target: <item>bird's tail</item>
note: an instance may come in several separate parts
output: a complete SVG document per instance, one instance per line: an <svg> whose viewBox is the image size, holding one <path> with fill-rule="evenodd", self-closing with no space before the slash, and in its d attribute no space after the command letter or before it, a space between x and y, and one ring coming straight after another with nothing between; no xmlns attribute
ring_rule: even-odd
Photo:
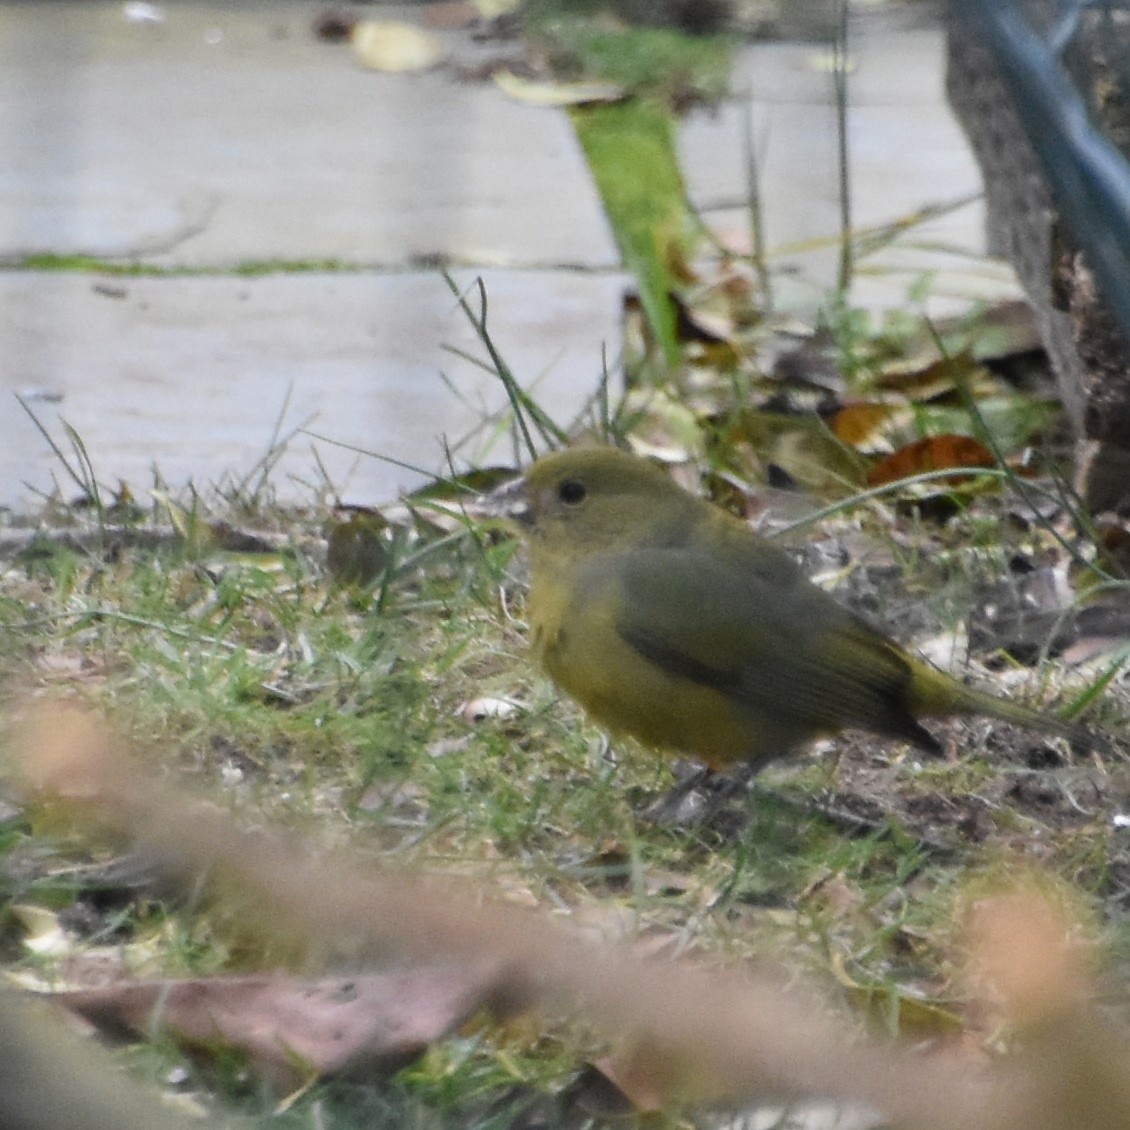
<svg viewBox="0 0 1130 1130"><path fill-rule="evenodd" d="M917 708L915 712L925 715L944 715L983 716L1013 723L1038 732L1066 738L1072 746L1081 749L1103 749L1110 745L1100 735L1081 723L1062 718L1053 713L1036 709L972 688L925 664L915 663L914 691Z"/></svg>
<svg viewBox="0 0 1130 1130"><path fill-rule="evenodd" d="M969 708L958 712L965 714L980 715L1013 723L1038 732L1066 738L1073 747L1081 749L1101 748L1104 744L1099 735L1082 723L1062 718L1051 712L1039 710L966 687L970 698Z"/></svg>

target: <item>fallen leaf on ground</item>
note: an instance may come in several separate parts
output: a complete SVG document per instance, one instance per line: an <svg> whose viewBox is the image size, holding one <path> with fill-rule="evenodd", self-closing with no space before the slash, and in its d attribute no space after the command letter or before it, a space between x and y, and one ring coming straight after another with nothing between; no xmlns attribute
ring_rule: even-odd
<svg viewBox="0 0 1130 1130"><path fill-rule="evenodd" d="M256 1071L277 1087L287 1089L316 1077L341 1075L362 1076L392 1072L411 1061L490 1002L500 977L496 968L480 965L446 965L303 981L279 974L133 982L53 994L54 1000L103 1029L150 1038L156 1029L192 1049L228 1047L245 1053Z"/></svg>
<svg viewBox="0 0 1130 1130"><path fill-rule="evenodd" d="M445 52L439 40L427 31L409 24L395 21L362 20L353 28L352 45L358 59L368 68L395 73L424 70L436 65L443 59Z"/></svg>
<svg viewBox="0 0 1130 1130"><path fill-rule="evenodd" d="M509 71L501 70L493 74L494 83L510 98L527 104L548 107L556 107L613 102L623 99L626 95L624 88L616 84L604 82L548 82L527 80Z"/></svg>
<svg viewBox="0 0 1130 1130"><path fill-rule="evenodd" d="M901 448L879 462L867 474L868 486L884 485L936 470L995 467L997 461L993 454L982 443L970 437L950 433L920 439ZM963 481L967 476L954 476L953 482Z"/></svg>

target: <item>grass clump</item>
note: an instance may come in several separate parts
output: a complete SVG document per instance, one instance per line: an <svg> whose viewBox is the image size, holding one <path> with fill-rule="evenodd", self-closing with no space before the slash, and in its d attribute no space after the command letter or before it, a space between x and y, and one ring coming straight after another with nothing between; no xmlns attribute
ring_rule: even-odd
<svg viewBox="0 0 1130 1130"><path fill-rule="evenodd" d="M689 224L685 191L674 152L673 127L670 116L660 103L639 99L616 105L573 110L573 121L618 240L625 264L639 285L641 303L668 366L676 365L680 356L674 308L670 296L681 264L686 258Z"/></svg>
<svg viewBox="0 0 1130 1130"><path fill-rule="evenodd" d="M696 102L715 103L727 94L731 59L737 40L725 35L691 36L675 29L624 26L612 27L596 19L554 18L535 21L533 28L534 43L541 46L555 72L565 79L594 79L615 83L638 95L648 96L671 106L684 106Z"/></svg>

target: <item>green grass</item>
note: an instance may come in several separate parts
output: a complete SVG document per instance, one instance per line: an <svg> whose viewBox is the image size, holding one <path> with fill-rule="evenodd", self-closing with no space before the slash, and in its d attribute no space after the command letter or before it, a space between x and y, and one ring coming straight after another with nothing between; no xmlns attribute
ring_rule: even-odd
<svg viewBox="0 0 1130 1130"><path fill-rule="evenodd" d="M582 108L572 111L573 122L621 249L626 266L638 283L641 301L661 354L671 368L677 364L681 353L676 339L675 314L669 295L675 287L676 265L685 258L690 225L685 190L674 152L673 122L662 104L648 99L635 99L623 104Z"/></svg>
<svg viewBox="0 0 1130 1130"><path fill-rule="evenodd" d="M669 28L610 27L604 21L586 18L534 18L529 32L547 54L556 72L565 78L610 81L638 94L645 94L669 104L686 104L693 101L713 103L727 95L731 60L737 40L725 35L694 37Z"/></svg>

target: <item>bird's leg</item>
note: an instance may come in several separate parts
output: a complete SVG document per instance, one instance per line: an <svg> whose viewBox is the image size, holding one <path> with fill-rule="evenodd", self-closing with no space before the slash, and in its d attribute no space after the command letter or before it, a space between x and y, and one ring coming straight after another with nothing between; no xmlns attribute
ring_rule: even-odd
<svg viewBox="0 0 1130 1130"><path fill-rule="evenodd" d="M754 766L743 763L730 772L719 773L704 764L691 767L677 784L643 813L644 819L661 826L699 826L707 822L734 797L745 790L754 772Z"/></svg>
<svg viewBox="0 0 1130 1130"><path fill-rule="evenodd" d="M652 803L642 814L644 819L659 826L684 825L698 822L703 801L698 791L713 775L713 770L704 765L689 766L679 781L658 800Z"/></svg>

